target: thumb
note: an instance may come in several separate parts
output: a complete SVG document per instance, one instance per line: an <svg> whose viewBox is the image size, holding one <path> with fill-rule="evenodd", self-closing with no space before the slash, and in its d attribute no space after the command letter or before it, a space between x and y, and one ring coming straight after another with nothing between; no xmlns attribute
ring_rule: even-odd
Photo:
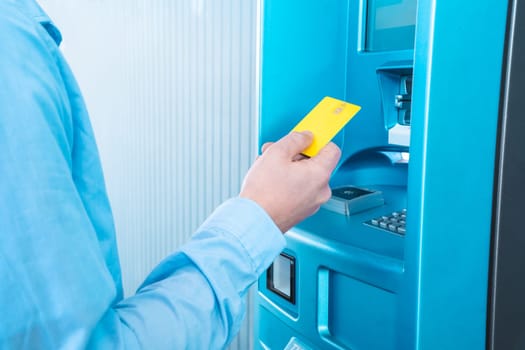
<svg viewBox="0 0 525 350"><path fill-rule="evenodd" d="M313 139L313 134L309 131L304 131L300 132L292 132L282 138L271 147L273 148L277 148L283 153L286 158L292 159L303 151L312 143Z"/></svg>

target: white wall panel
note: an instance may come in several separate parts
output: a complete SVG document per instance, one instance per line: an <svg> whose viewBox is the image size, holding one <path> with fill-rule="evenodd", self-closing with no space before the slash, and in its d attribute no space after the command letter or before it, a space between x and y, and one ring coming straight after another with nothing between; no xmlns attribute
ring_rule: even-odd
<svg viewBox="0 0 525 350"><path fill-rule="evenodd" d="M253 160L256 150L256 85L255 81L257 0L233 0L154 1L136 0L41 0L41 4L61 29L64 39L62 48L83 90L97 138L116 224L126 295L132 293L156 263L183 243L214 208L224 200L237 194L244 174ZM249 313L240 336L230 348L244 350L252 347L252 317Z"/></svg>

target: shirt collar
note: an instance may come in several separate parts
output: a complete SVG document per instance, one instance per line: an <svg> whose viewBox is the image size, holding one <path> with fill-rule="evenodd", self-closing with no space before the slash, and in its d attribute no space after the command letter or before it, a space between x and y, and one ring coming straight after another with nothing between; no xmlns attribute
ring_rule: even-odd
<svg viewBox="0 0 525 350"><path fill-rule="evenodd" d="M54 24L49 17L35 0L18 0L18 2L27 15L33 18L40 23L52 38L56 42L57 46L62 42L62 36L59 30Z"/></svg>

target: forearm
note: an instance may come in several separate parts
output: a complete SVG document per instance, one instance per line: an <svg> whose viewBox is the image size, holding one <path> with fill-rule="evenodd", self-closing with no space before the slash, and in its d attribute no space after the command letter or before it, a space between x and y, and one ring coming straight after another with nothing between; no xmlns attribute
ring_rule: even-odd
<svg viewBox="0 0 525 350"><path fill-rule="evenodd" d="M115 314L108 314L99 326L109 330L113 328L104 323L111 321L122 323L121 328L122 342L128 346L136 342L150 348L222 349L238 332L245 313L245 296L248 289L258 278L284 246L284 239L276 226L262 209L249 200L236 198L227 202L217 209L197 231L190 242L183 246L180 252L174 254L163 261L150 275L135 295L120 302L114 309ZM100 329L95 335L91 342L103 343L105 338L111 336Z"/></svg>

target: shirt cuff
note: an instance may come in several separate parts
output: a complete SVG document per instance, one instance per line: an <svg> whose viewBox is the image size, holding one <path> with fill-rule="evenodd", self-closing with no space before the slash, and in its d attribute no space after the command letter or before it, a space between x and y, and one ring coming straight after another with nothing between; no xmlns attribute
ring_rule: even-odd
<svg viewBox="0 0 525 350"><path fill-rule="evenodd" d="M284 249L286 241L282 233L271 218L262 207L252 200L245 198L236 197L226 201L216 209L200 227L196 232L209 231L220 231L234 236L240 243L246 251L247 255L251 258L256 275L259 275L270 265L278 254Z"/></svg>

